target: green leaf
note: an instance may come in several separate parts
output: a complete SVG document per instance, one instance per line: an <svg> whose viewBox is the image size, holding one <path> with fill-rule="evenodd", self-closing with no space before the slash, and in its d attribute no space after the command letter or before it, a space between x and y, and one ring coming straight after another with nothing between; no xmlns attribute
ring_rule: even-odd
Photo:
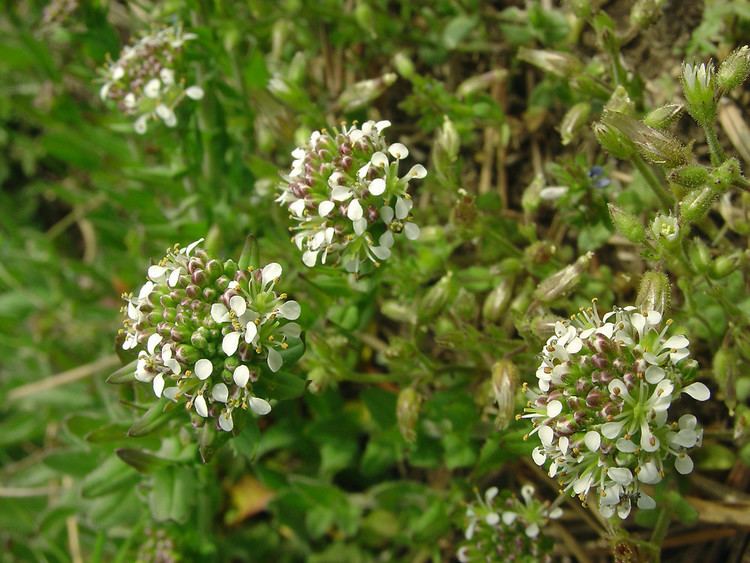
<svg viewBox="0 0 750 563"><path fill-rule="evenodd" d="M118 457L141 473L151 473L161 468L169 466L173 462L150 453L146 451L130 448L121 448L115 451Z"/></svg>

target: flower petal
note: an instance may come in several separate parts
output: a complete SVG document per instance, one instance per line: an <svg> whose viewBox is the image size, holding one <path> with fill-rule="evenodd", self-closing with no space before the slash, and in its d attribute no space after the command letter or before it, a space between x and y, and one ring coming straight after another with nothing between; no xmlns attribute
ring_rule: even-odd
<svg viewBox="0 0 750 563"><path fill-rule="evenodd" d="M710 391L706 385L700 382L695 382L682 389L682 392L687 394L694 399L700 401L707 401L710 397Z"/></svg>
<svg viewBox="0 0 750 563"><path fill-rule="evenodd" d="M245 388L249 380L250 376L249 368L245 365L240 365L233 371L233 380L236 385L241 388Z"/></svg>
<svg viewBox="0 0 750 563"><path fill-rule="evenodd" d="M271 406L266 400L256 397L251 397L248 401L248 405L251 410L256 414L262 416L267 414L271 412Z"/></svg>
<svg viewBox="0 0 750 563"><path fill-rule="evenodd" d="M212 362L208 359L202 358L197 361L194 367L194 372L198 378L198 379L203 380L207 379L212 374L213 368Z"/></svg>
<svg viewBox="0 0 750 563"><path fill-rule="evenodd" d="M228 399L229 393L228 387L222 382L213 386L211 391L212 395L212 399L217 402L226 403Z"/></svg>
<svg viewBox="0 0 750 563"><path fill-rule="evenodd" d="M225 355L232 356L237 350L239 344L240 332L232 332L226 335L225 335L222 341L222 349Z"/></svg>
<svg viewBox="0 0 750 563"><path fill-rule="evenodd" d="M208 411L206 402L203 395L198 395L194 400L194 406L197 413L202 417L206 418L208 415Z"/></svg>

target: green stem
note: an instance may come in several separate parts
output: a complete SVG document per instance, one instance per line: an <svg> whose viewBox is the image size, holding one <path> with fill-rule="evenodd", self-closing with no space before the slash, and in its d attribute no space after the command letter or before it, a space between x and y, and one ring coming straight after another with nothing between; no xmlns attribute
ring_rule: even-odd
<svg viewBox="0 0 750 563"><path fill-rule="evenodd" d="M654 563L659 563L661 556L661 546L666 536L670 522L670 512L667 507L663 507L659 511L654 529L650 541L654 548Z"/></svg>
<svg viewBox="0 0 750 563"><path fill-rule="evenodd" d="M652 169L640 155L636 155L632 159L633 163L664 207L671 209L675 202L673 197L663 186Z"/></svg>
<svg viewBox="0 0 750 563"><path fill-rule="evenodd" d="M703 127L706 137L710 152L711 162L713 166L718 166L726 160L726 157L722 148L719 142L715 126L713 123L703 124Z"/></svg>

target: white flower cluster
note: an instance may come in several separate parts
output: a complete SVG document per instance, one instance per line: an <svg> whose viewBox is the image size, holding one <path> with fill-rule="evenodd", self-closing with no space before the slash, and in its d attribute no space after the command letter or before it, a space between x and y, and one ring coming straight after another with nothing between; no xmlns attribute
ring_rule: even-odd
<svg viewBox="0 0 750 563"><path fill-rule="evenodd" d="M541 363L537 371L539 391L527 391L530 399L524 418L530 418L542 444L533 451L533 459L539 466L550 460L549 476L560 480L562 487L584 500L592 489L597 493L600 512L606 516L627 517L634 502L641 509L655 508L655 502L641 487L660 482L669 463L681 474L690 473L694 466L687 452L701 443L702 433L695 416L686 413L676 422L668 422L668 410L674 400L684 393L699 401L706 401L711 393L703 383L693 381L697 365L689 358L688 339L682 335L667 336L672 321L664 321L658 311L639 311L633 307L619 308L600 317L594 304L593 308L583 311L570 322L558 322L542 351Z"/></svg>
<svg viewBox="0 0 750 563"><path fill-rule="evenodd" d="M160 119L168 128L177 126L176 107L185 97L195 100L201 99L204 94L203 89L197 85L185 86L184 81L179 79L181 66L181 51L185 42L196 38L195 34L182 32L181 27L168 27L142 38L134 44L123 48L118 59L107 66L104 70L104 83L100 90L100 99L114 101L125 114L136 117L134 128L137 133L144 134L148 128L148 122L153 119Z"/></svg>
<svg viewBox="0 0 750 563"><path fill-rule="evenodd" d="M413 202L408 192L410 179L423 179L428 171L417 163L403 176L399 178L399 163L410 155L407 147L401 143L387 144L383 132L391 123L387 121L366 121L361 127L351 126L332 133L315 131L306 146L295 149L292 153L294 159L291 170L285 178L277 202L287 207L296 224L290 229L295 233L292 239L302 253L303 262L309 267L326 263L333 254L349 272L358 272L364 259L376 264L389 258L396 234L402 233L410 240L418 239L420 230L411 217Z"/></svg>
<svg viewBox="0 0 750 563"><path fill-rule="evenodd" d="M299 324L291 322L300 316L300 305L273 290L282 273L281 265L273 262L258 270L241 270L232 259L222 263L209 257L197 241L184 248L170 249L164 259L148 268L148 279L136 295L126 296L123 349L141 348L134 373L136 380L151 383L155 394L177 402L182 399L201 417L217 416L220 429L230 431L234 428L233 413L235 409L249 409L261 416L271 411L271 404L253 394L253 386L265 365L272 372L278 371L284 363L283 354L291 342L299 341L301 330Z"/></svg>
<svg viewBox="0 0 750 563"><path fill-rule="evenodd" d="M467 524L464 541L458 551L457 558L461 563L486 562L490 563L512 561L534 563L551 560L547 552L551 546L543 530L550 519L559 519L562 515L562 509L536 499L533 485L527 484L521 488L522 502L514 495L507 491L500 492L497 487L491 487L485 492L484 496L468 507L466 512Z"/></svg>

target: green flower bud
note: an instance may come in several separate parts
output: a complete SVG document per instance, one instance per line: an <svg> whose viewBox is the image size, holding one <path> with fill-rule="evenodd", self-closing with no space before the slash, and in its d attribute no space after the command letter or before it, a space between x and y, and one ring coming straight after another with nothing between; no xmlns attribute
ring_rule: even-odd
<svg viewBox="0 0 750 563"><path fill-rule="evenodd" d="M691 190L703 185L709 180L709 171L706 167L699 165L689 165L677 168L671 171L668 176L669 181Z"/></svg>
<svg viewBox="0 0 750 563"><path fill-rule="evenodd" d="M411 386L402 390L399 394L397 401L396 411L399 429L400 432L405 441L412 443L416 440L416 428L422 401L421 395Z"/></svg>
<svg viewBox="0 0 750 563"><path fill-rule="evenodd" d="M533 295L536 300L544 302L550 302L566 294L576 286L580 281L583 274L588 268L590 262L593 256L593 252L589 252L579 257L576 262L566 267L547 278L538 285L536 290Z"/></svg>
<svg viewBox="0 0 750 563"><path fill-rule="evenodd" d="M560 132L563 145L568 145L577 135L588 120L591 112L591 106L586 102L581 102L576 104L566 112L560 126Z"/></svg>
<svg viewBox="0 0 750 563"><path fill-rule="evenodd" d="M416 73L414 65L410 58L403 52L398 52L392 59L393 64L398 73L407 80L412 80L416 75Z"/></svg>
<svg viewBox="0 0 750 563"><path fill-rule="evenodd" d="M735 182L741 178L741 173L739 161L736 158L732 157L711 172L711 181L710 185L716 192L720 194L728 190Z"/></svg>
<svg viewBox="0 0 750 563"><path fill-rule="evenodd" d="M747 78L750 73L750 48L746 45L732 52L720 66L716 78L717 85L721 91L725 92L729 91L742 84Z"/></svg>
<svg viewBox="0 0 750 563"><path fill-rule="evenodd" d="M421 302L418 314L421 321L430 320L440 313L450 301L452 301L457 291L452 272L448 272L434 285L430 288L424 296Z"/></svg>
<svg viewBox="0 0 750 563"><path fill-rule="evenodd" d="M680 116L685 107L680 104L666 104L652 111L643 118L643 123L650 127L657 129L665 129L674 123Z"/></svg>
<svg viewBox="0 0 750 563"><path fill-rule="evenodd" d="M568 53L558 51L531 49L521 47L518 52L517 58L533 65L544 71L562 78L567 78L580 72L583 67L583 65L577 57Z"/></svg>
<svg viewBox="0 0 750 563"><path fill-rule="evenodd" d="M457 318L465 321L471 323L475 321L479 311L477 300L474 294L462 287L459 288L456 296L451 306L451 311Z"/></svg>
<svg viewBox="0 0 750 563"><path fill-rule="evenodd" d="M627 160L631 158L635 152L635 147L632 142L617 129L601 122L598 122L593 125L593 131L599 143L608 153L617 158L623 160Z"/></svg>
<svg viewBox="0 0 750 563"><path fill-rule="evenodd" d="M645 228L639 218L632 214L612 204L608 204L608 207L612 221L618 233L622 235L633 243L641 243L646 239Z"/></svg>
<svg viewBox="0 0 750 563"><path fill-rule="evenodd" d="M657 129L652 128L629 116L618 112L605 112L602 118L603 123L618 130L623 135L629 139L644 158L656 164L662 164L669 168L673 168L687 164L689 155L689 151L673 136Z"/></svg>
<svg viewBox="0 0 750 563"><path fill-rule="evenodd" d="M657 311L663 315L667 315L671 304L671 286L667 275L662 272L650 271L645 273L642 277L638 294L636 300L636 306L644 312L651 311Z"/></svg>
<svg viewBox="0 0 750 563"><path fill-rule="evenodd" d="M741 259L741 254L733 254L728 256L719 256L713 263L711 268L708 273L711 278L716 279L720 279L725 277L737 270L740 265Z"/></svg>
<svg viewBox="0 0 750 563"><path fill-rule="evenodd" d="M605 112L616 112L628 115L633 115L635 112L635 104L630 97L626 89L619 84L612 93L607 103L604 108Z"/></svg>
<svg viewBox="0 0 750 563"><path fill-rule="evenodd" d="M521 203L523 210L527 213L534 213L539 207L541 203L541 191L545 185L545 181L542 174L537 174L524 191L522 195Z"/></svg>
<svg viewBox="0 0 750 563"><path fill-rule="evenodd" d="M459 98L463 98L477 92L483 91L496 83L504 81L507 76L507 70L503 69L494 69L484 73L470 77L461 83L456 90L456 94Z"/></svg>
<svg viewBox="0 0 750 563"><path fill-rule="evenodd" d="M513 295L513 287L514 283L512 278L505 278L487 295L483 304L482 313L485 322L495 323L501 320L507 310Z"/></svg>
<svg viewBox="0 0 750 563"><path fill-rule="evenodd" d="M351 85L344 90L337 101L338 107L344 112L351 112L361 108L369 104L385 92L386 89L396 81L397 77L396 73L387 73L377 78L373 79L364 80Z"/></svg>
<svg viewBox="0 0 750 563"><path fill-rule="evenodd" d="M515 412L515 401L519 378L518 369L510 360L502 360L495 363L492 368L492 387L493 393L497 406L497 414L495 420L495 425L498 430L502 430L506 429L513 419Z"/></svg>
<svg viewBox="0 0 750 563"><path fill-rule="evenodd" d="M688 63L683 64L682 73L683 92L685 97L688 111L695 120L701 125L711 124L716 119L717 106L715 96L715 82L713 61L696 65Z"/></svg>
<svg viewBox="0 0 750 563"><path fill-rule="evenodd" d="M708 272L711 267L713 262L710 250L706 244L700 238L694 238L688 249L688 255L691 264L696 271L704 274Z"/></svg>
<svg viewBox="0 0 750 563"><path fill-rule="evenodd" d="M571 9L575 15L579 18L584 19L588 18L592 14L592 9L591 0L570 0L569 4Z"/></svg>
<svg viewBox="0 0 750 563"><path fill-rule="evenodd" d="M460 146L460 139L457 131L453 123L448 116L444 116L443 124L438 131L433 149L433 163L437 172L442 178L451 179L454 175L453 170L458 157Z"/></svg>
<svg viewBox="0 0 750 563"><path fill-rule="evenodd" d="M381 310L382 314L388 318L397 322L407 323L412 324L416 323L417 317L415 311L409 306L394 300L388 300L382 303Z"/></svg>
<svg viewBox="0 0 750 563"><path fill-rule="evenodd" d="M707 186L688 193L680 203L680 217L687 223L693 223L705 217L710 210L714 202L718 197L711 187Z"/></svg>
<svg viewBox="0 0 750 563"><path fill-rule="evenodd" d="M640 29L644 29L649 27L655 23L661 15L664 0L637 0L633 6L630 13L630 21L633 26Z"/></svg>
<svg viewBox="0 0 750 563"><path fill-rule="evenodd" d="M608 99L610 95L610 91L602 82L587 74L583 73L572 77L570 81L571 88L572 87L585 97L591 99L599 99L603 100Z"/></svg>

